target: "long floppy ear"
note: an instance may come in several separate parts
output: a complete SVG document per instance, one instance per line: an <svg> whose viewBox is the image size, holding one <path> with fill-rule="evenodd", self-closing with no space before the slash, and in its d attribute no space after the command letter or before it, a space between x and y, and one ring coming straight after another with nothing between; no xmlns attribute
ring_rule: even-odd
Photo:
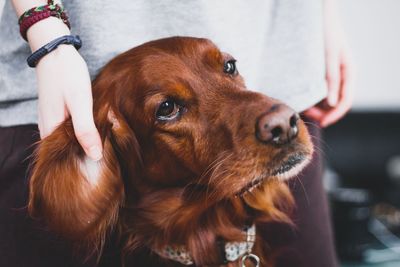
<svg viewBox="0 0 400 267"><path fill-rule="evenodd" d="M88 253L100 254L107 233L116 223L120 206L124 200L124 184L121 175L121 170L116 150L132 157L138 156L138 145L133 132L122 120L116 121L114 114L112 123L106 115L96 123L103 141L104 152L102 159L96 162L87 158L74 135L72 123L70 119L61 124L54 132L39 143L30 183L30 191L28 208L31 215L45 220L50 229L68 239L84 245ZM132 161L139 160L133 157Z"/></svg>

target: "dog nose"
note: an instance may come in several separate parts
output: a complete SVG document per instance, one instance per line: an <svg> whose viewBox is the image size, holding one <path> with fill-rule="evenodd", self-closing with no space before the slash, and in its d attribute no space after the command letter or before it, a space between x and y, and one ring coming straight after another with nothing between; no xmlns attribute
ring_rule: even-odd
<svg viewBox="0 0 400 267"><path fill-rule="evenodd" d="M275 105L267 112L260 116L256 124L256 136L259 141L267 143L271 143L279 145L285 144L297 137L298 131L298 123L300 116L293 110L285 105L281 104L279 105Z"/></svg>

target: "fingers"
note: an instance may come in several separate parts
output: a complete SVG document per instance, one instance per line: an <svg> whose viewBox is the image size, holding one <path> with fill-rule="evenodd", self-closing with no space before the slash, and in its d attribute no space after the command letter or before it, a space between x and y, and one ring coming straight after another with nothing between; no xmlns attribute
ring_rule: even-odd
<svg viewBox="0 0 400 267"><path fill-rule="evenodd" d="M320 124L322 127L326 127L336 122L341 118L349 111L351 107L351 103L347 101L341 101L336 107L327 113L321 121Z"/></svg>
<svg viewBox="0 0 400 267"><path fill-rule="evenodd" d="M303 112L304 115L314 121L318 123L320 123L322 119L326 112L320 108L316 106L313 107Z"/></svg>
<svg viewBox="0 0 400 267"><path fill-rule="evenodd" d="M86 94L84 93L75 98L69 105L69 109L71 116L76 137L78 141L86 153L91 159L96 161L102 159L102 145L100 136L94 122L93 116L91 91L89 90Z"/></svg>
<svg viewBox="0 0 400 267"><path fill-rule="evenodd" d="M328 88L327 103L332 107L333 107L337 104L340 87L340 72L339 51L335 51L335 49L332 49L332 51L326 54L326 79Z"/></svg>
<svg viewBox="0 0 400 267"><path fill-rule="evenodd" d="M76 122L75 120L74 125L74 130L78 141L84 150L87 156L91 158L92 160L97 161L101 159L102 157L102 149L100 136L94 124L89 125L83 128L80 128L80 126L75 126Z"/></svg>
<svg viewBox="0 0 400 267"><path fill-rule="evenodd" d="M53 132L57 126L63 122L66 116L65 113L65 107L63 101L57 101L56 99L52 99L52 101L48 101L45 97L45 99L41 98L43 99L39 99L38 121L38 125L41 139L45 138Z"/></svg>
<svg viewBox="0 0 400 267"><path fill-rule="evenodd" d="M102 148L101 139L94 122L92 107L92 98L89 87L86 91L90 93L83 93L76 96L70 103L68 108L72 118L74 130L78 141L88 156L92 159L96 161L102 158ZM39 111L39 119L38 123L41 140L52 133L57 126L63 122L68 115L68 113L64 103L57 105L39 103L40 108Z"/></svg>
<svg viewBox="0 0 400 267"><path fill-rule="evenodd" d="M354 82L353 67L346 53L345 52L342 56L340 73L341 77L341 81L339 95L339 100L337 105L324 115L320 123L322 127L326 127L334 123L341 118L350 110L353 100L353 92Z"/></svg>

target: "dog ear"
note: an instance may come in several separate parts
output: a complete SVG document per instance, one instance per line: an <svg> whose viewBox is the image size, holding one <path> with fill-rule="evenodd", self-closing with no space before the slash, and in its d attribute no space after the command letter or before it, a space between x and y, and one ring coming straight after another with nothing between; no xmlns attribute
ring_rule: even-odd
<svg viewBox="0 0 400 267"><path fill-rule="evenodd" d="M103 158L98 161L93 161L86 156L74 135L72 123L70 119L61 124L54 132L39 143L35 156L35 160L30 181L30 189L28 209L32 217L43 219L50 229L64 237L85 246L86 252L100 254L106 236L116 223L120 207L124 199L124 187L118 153L129 155L132 162L139 161L138 145L133 131L123 121L116 118L113 112L111 121L105 115L100 123L96 121L103 143Z"/></svg>

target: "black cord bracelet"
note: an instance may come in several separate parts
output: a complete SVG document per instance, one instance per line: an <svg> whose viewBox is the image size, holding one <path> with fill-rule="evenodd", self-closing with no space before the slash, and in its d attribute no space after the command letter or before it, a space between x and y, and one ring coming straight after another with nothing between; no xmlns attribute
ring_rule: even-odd
<svg viewBox="0 0 400 267"><path fill-rule="evenodd" d="M49 53L54 50L61 44L72 44L78 51L81 46L82 46L82 42L79 36L77 35L67 35L60 37L50 42L37 50L28 57L27 60L28 66L34 68L37 64L40 59Z"/></svg>

